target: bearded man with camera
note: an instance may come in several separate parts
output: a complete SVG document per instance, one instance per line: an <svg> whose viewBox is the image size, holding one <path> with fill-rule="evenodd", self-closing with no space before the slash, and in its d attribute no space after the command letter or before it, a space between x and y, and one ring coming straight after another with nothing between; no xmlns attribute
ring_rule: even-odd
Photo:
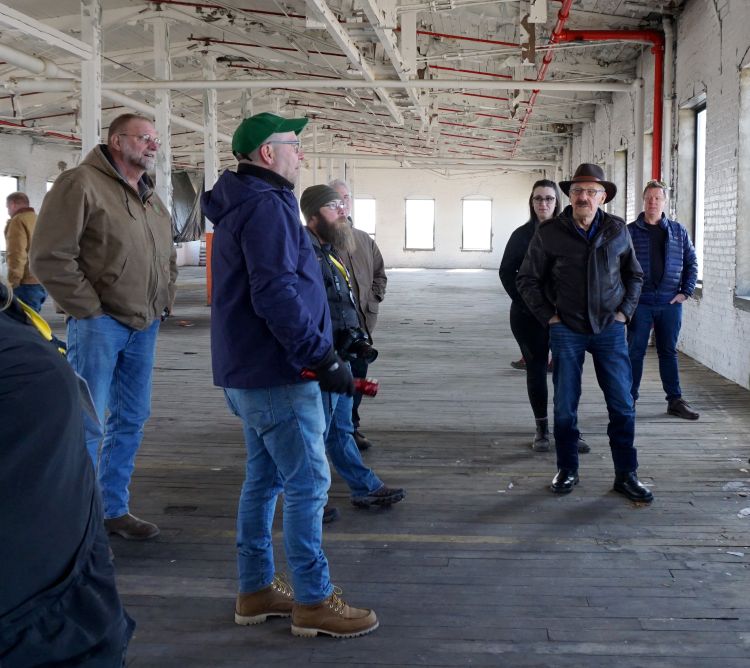
<svg viewBox="0 0 750 668"><path fill-rule="evenodd" d="M377 350L372 347L369 335L360 326L355 298L351 288L351 280L344 263L335 250L353 251L354 240L346 215L345 203L334 189L326 185L316 185L308 188L301 194L300 207L307 222L307 229L321 269L332 323L334 347L341 358L348 362L360 359L370 363L377 357ZM353 399L351 395L323 392L323 403L326 416L326 451L335 469L347 483L352 493L351 501L356 507L389 506L402 500L406 494L403 489L390 488L364 463L354 438L354 427L351 419ZM339 515L335 508L327 507L324 516L324 522L333 521Z"/></svg>

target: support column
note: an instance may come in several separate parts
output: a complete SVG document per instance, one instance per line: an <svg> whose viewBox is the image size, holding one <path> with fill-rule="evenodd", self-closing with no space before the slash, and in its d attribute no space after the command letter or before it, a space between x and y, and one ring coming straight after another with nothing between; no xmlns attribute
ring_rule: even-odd
<svg viewBox="0 0 750 668"><path fill-rule="evenodd" d="M90 45L92 49L91 57L81 61L81 148L83 157L101 141L101 99L102 95L101 58L102 47L101 30L101 7L100 0L81 0L81 40Z"/></svg>
<svg viewBox="0 0 750 668"><path fill-rule="evenodd" d="M642 191L645 183L644 178L644 167L643 163L644 151L644 133L645 119L644 96L644 84L643 79L638 79L633 82L634 106L634 133L635 137L634 150L634 212L633 219L642 209Z"/></svg>
<svg viewBox="0 0 750 668"><path fill-rule="evenodd" d="M217 89L205 89L203 98L204 120L204 192L210 190L218 180L219 166L217 143L218 126L217 117ZM212 283L211 264L213 225L211 221L206 218L205 222L206 260L206 275L207 305L211 304ZM205 80L216 80L216 59L214 55L206 53L204 57L203 68L203 76Z"/></svg>
<svg viewBox="0 0 750 668"><path fill-rule="evenodd" d="M240 102L241 114L241 119L247 118L254 115L253 111L254 107L253 102L252 91L249 89L243 89Z"/></svg>
<svg viewBox="0 0 750 668"><path fill-rule="evenodd" d="M173 209L172 183L171 124L170 120L171 112L171 91L167 89L157 89L155 93L156 104L155 125L157 133L162 140L162 145L157 155L155 179L156 183L156 192L171 213ZM159 80L171 80L171 66L169 50L169 20L158 18L151 21L154 33L154 67L155 77Z"/></svg>

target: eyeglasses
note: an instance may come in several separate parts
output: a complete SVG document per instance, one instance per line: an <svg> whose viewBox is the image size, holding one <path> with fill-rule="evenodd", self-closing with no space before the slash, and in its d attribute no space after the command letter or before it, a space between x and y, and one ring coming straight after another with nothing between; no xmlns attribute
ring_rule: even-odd
<svg viewBox="0 0 750 668"><path fill-rule="evenodd" d="M297 154L299 154L301 147L301 140L273 140L269 141L263 143L270 144L284 144L288 145L293 146L293 151Z"/></svg>
<svg viewBox="0 0 750 668"><path fill-rule="evenodd" d="M157 137L153 137L149 134L137 134L117 133L121 136L126 136L133 137L141 141L146 144L153 143L158 146L161 146L162 140Z"/></svg>
<svg viewBox="0 0 750 668"><path fill-rule="evenodd" d="M600 189L586 188L574 187L569 189L569 195L577 196L584 193L588 196L593 198L599 194L606 191Z"/></svg>
<svg viewBox="0 0 750 668"><path fill-rule="evenodd" d="M532 201L536 203L551 203L555 201L557 197L553 196L534 196L533 198L532 196Z"/></svg>
<svg viewBox="0 0 750 668"><path fill-rule="evenodd" d="M327 208L331 210L336 210L340 208L345 208L345 203L341 200L335 200L324 204L322 208Z"/></svg>

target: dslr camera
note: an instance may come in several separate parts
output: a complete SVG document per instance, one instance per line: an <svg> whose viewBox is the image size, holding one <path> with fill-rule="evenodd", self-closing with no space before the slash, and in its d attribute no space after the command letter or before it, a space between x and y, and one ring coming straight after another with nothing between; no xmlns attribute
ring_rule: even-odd
<svg viewBox="0 0 750 668"><path fill-rule="evenodd" d="M375 361L378 355L378 351L371 345L369 336L366 332L359 328L348 328L337 332L335 339L335 347L339 355L345 360L361 359L370 364Z"/></svg>

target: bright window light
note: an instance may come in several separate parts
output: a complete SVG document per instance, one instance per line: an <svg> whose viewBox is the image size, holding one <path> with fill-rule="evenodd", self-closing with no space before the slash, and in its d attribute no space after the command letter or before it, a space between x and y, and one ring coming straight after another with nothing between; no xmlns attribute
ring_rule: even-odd
<svg viewBox="0 0 750 668"><path fill-rule="evenodd" d="M410 250L434 250L434 199L406 199L406 230L405 249Z"/></svg>
<svg viewBox="0 0 750 668"><path fill-rule="evenodd" d="M375 238L376 218L376 200L373 198L354 198L353 220L355 228L365 231L373 238Z"/></svg>
<svg viewBox="0 0 750 668"><path fill-rule="evenodd" d="M696 135L695 139L696 145L695 178L695 223L694 242L698 263L698 281L703 282L703 257L704 235L704 210L705 176L706 138L706 109L702 108L696 114Z"/></svg>
<svg viewBox="0 0 750 668"><path fill-rule="evenodd" d="M492 200L473 200L463 199L463 207L462 250L491 251L492 235L491 220Z"/></svg>

